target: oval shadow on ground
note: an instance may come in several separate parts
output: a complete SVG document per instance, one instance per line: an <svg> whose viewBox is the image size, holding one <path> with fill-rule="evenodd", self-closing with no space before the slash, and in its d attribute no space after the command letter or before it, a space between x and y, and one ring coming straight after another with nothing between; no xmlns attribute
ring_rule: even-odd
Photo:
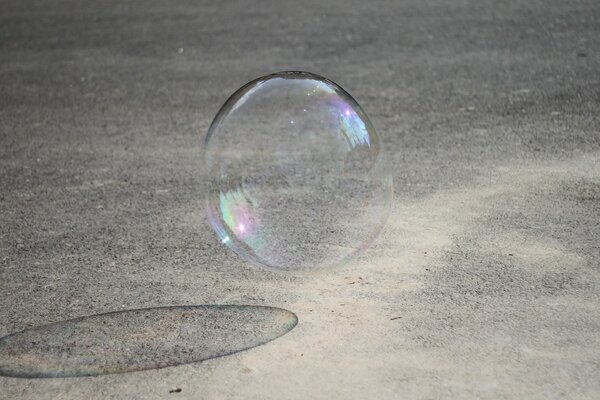
<svg viewBox="0 0 600 400"><path fill-rule="evenodd" d="M280 308L256 306L216 305L200 305L151 308L104 313L55 323L29 329L0 338L0 376L36 378L89 376L145 370L196 362L235 353L269 342L288 332L296 326L297 318L294 313Z"/></svg>

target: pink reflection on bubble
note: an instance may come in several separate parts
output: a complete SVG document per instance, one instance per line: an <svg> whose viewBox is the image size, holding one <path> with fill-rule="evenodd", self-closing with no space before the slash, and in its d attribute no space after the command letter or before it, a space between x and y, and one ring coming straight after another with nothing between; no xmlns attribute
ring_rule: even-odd
<svg viewBox="0 0 600 400"><path fill-rule="evenodd" d="M239 188L222 194L221 195L221 210L224 220L237 238L243 241L248 241L252 242L256 239L257 229L259 225L259 220L254 210L254 206L251 199Z"/></svg>

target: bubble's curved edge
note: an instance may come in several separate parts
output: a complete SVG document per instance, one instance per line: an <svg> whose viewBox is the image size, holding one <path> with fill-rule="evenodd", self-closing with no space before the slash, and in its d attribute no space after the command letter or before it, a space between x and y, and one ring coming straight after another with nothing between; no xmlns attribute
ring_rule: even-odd
<svg viewBox="0 0 600 400"><path fill-rule="evenodd" d="M265 344L277 339L288 333L298 325L299 319L295 313L289 310L278 307L269 306L247 305L238 305L230 304L226 305L212 304L206 304L202 305L189 305L150 307L126 310L121 310L83 316L41 325L25 329L0 337L0 349L6 339L35 330L44 329L61 324L77 322L90 318L127 313L160 309L181 309L210 308L214 309L227 308L252 309L268 309L272 311L279 311L286 314L290 317L290 321L280 334L274 336L262 343L249 347L231 351L211 357L203 358L197 360L178 363L167 363L149 368L134 368L123 371L121 370L104 370L95 372L83 373L52 373L52 371L40 372L29 372L17 371L0 366L0 377L4 377L22 379L38 379L71 378L89 377L146 371L191 364L220 358L246 351Z"/></svg>
<svg viewBox="0 0 600 400"><path fill-rule="evenodd" d="M386 194L388 198L386 202L387 206L370 238L360 247L356 248L351 252L335 263L318 266L312 266L299 269L286 269L270 264L262 262L252 254L246 253L245 257L240 256L241 250L235 241L229 240L223 241L224 237L220 233L223 228L210 206L209 200L205 198L205 212L208 218L213 231L221 242L230 249L239 257L247 262L253 268L274 273L283 276L289 276L304 277L317 274L318 275L334 270L346 264L370 248L384 229L391 214L394 202L394 192L393 177L391 173L384 179L389 180L389 185L390 191Z"/></svg>
<svg viewBox="0 0 600 400"><path fill-rule="evenodd" d="M215 127L220 123L223 114L222 111L231 103L237 101L240 96L250 87L256 85L257 83L280 77L293 78L304 78L308 77L324 81L329 84L338 89L356 101L352 96L337 83L325 77L315 73L297 70L288 70L267 74L253 79L242 86L229 96L223 104L219 108L208 129L203 142L205 148L209 142Z"/></svg>

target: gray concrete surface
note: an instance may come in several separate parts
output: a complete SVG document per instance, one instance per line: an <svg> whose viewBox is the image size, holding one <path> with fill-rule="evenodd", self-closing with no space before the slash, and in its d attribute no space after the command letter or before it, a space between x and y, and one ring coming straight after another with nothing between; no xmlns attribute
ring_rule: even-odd
<svg viewBox="0 0 600 400"><path fill-rule="evenodd" d="M165 369L90 378L32 380L0 377L0 398L43 399L99 398L155 399L289 399L600 398L600 75L600 4L596 1L545 1L249 2L53 2L4 0L0 20L0 335L50 322L109 311L156 306L223 303L268 305L286 308L298 314L299 326L282 338L252 350L221 359ZM309 277L287 277L253 268L220 245L201 215L201 141L211 119L227 96L248 80L267 73L288 69L312 71L335 80L357 98L385 139L391 155L397 196L390 222L372 249L348 267Z"/></svg>

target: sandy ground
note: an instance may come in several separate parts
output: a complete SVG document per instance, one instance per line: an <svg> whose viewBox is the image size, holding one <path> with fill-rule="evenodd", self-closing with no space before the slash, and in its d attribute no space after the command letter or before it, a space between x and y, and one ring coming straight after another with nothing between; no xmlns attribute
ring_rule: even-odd
<svg viewBox="0 0 600 400"><path fill-rule="evenodd" d="M600 4L596 1L492 1L302 2L57 2L3 1L0 22L0 335L50 322L110 311L159 306L205 304L245 304L278 306L295 312L300 322L294 330L273 342L232 356L165 369L97 377L34 380L0 377L0 399L122 399L429 399L600 398ZM393 165L396 197L389 223L373 248L347 267L314 276L288 277L254 268L220 245L202 215L201 141L212 118L226 97L248 80L277 70L310 70L337 81L359 100L384 138Z"/></svg>

